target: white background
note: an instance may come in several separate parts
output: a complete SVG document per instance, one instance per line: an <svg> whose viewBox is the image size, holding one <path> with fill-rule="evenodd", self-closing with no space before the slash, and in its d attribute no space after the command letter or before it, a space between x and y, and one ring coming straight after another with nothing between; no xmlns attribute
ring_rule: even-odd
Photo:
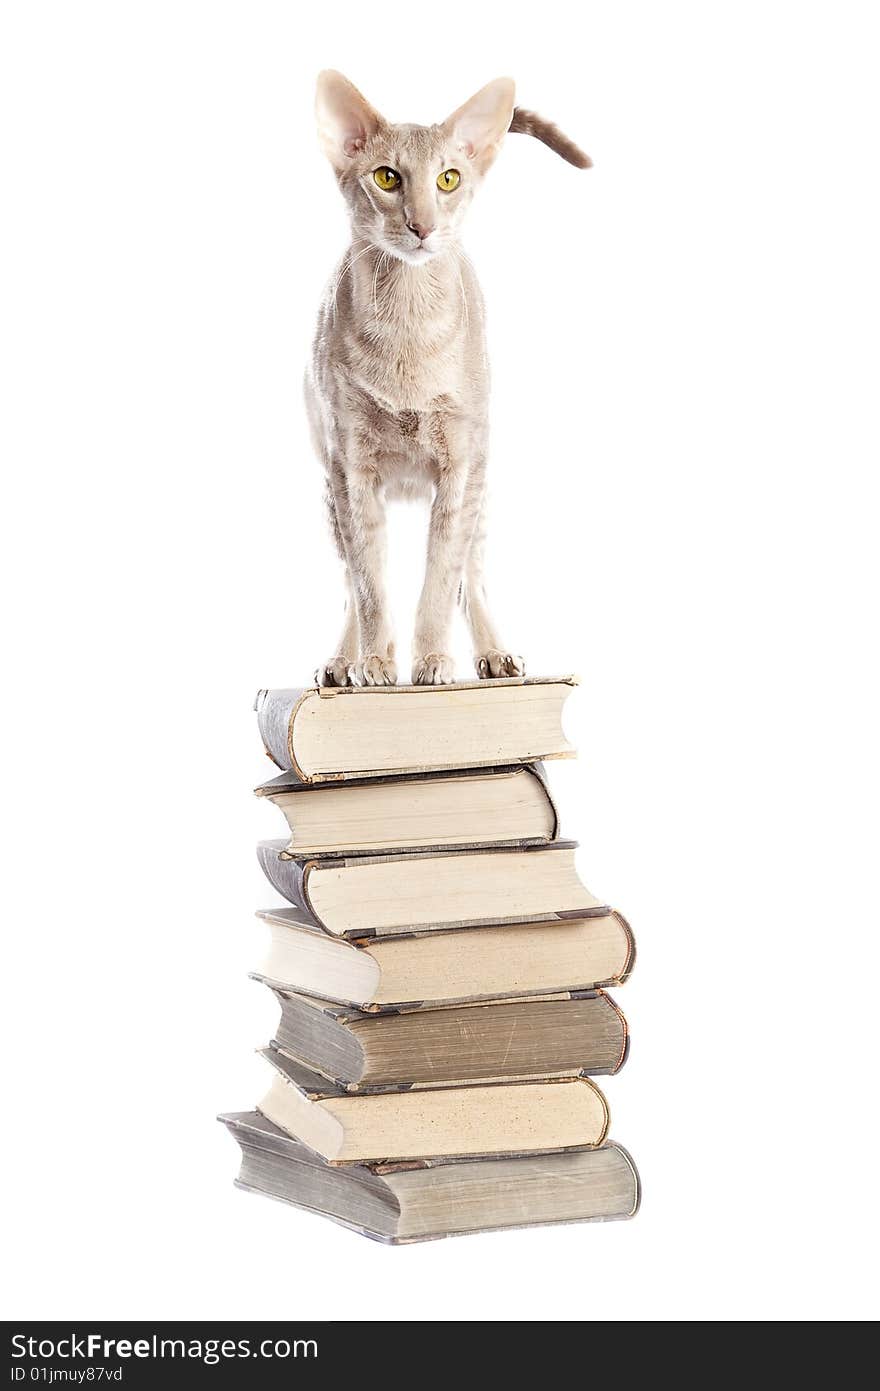
<svg viewBox="0 0 880 1391"><path fill-rule="evenodd" d="M3 544L4 1001L5 1315L19 1317L311 1317L570 1320L839 1319L876 1315L877 657L878 96L876 7L846 3L310 4L306 3L6 3L0 38L4 433ZM274 1006L246 976L263 944L252 910L273 901L255 863L252 843L283 828L250 788L268 774L250 705L257 686L302 684L335 643L342 594L305 430L299 383L320 291L346 241L342 204L315 144L313 76L327 64L344 69L391 119L433 122L495 75L515 75L520 101L557 120L596 160L585 175L525 138L511 136L469 219L466 242L487 293L494 378L492 584L504 631L535 673L577 670L584 684L568 706L581 761L552 769L586 883L629 915L640 939L640 967L620 997L634 1032L629 1066L607 1085L614 1130L642 1167L645 1206L635 1223L516 1232L390 1250L232 1187L238 1153L213 1113L253 1105L265 1080L253 1051L273 1030ZM392 520L392 584L404 649L422 565L424 517L402 509Z"/></svg>

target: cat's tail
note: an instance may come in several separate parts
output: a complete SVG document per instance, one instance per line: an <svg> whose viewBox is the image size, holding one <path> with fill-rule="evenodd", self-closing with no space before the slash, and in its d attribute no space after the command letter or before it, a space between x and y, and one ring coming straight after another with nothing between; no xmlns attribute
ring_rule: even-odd
<svg viewBox="0 0 880 1391"><path fill-rule="evenodd" d="M541 141L572 165L584 169L592 167L592 159L551 122L546 120L536 113L516 106L509 129L510 133L524 133Z"/></svg>

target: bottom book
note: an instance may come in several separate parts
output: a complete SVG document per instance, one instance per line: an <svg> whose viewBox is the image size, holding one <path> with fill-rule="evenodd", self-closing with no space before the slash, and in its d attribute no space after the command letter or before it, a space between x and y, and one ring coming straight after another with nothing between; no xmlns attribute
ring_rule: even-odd
<svg viewBox="0 0 880 1391"><path fill-rule="evenodd" d="M497 1229L588 1221L620 1220L634 1216L640 1202L640 1181L635 1165L626 1150L612 1142L597 1148L511 1156L421 1160L406 1163L333 1166L256 1112L226 1114L220 1117L243 1150L238 1186L285 1201L385 1243L396 1244Z"/></svg>

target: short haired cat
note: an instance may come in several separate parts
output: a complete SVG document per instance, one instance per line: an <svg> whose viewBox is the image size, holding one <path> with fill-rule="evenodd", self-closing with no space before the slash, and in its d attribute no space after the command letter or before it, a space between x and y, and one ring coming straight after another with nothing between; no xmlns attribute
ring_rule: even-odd
<svg viewBox="0 0 880 1391"><path fill-rule="evenodd" d="M488 609L483 577L488 380L482 297L471 265L459 246L458 233L467 208L509 130L533 134L578 168L591 161L552 124L514 106L514 83L505 77L489 83L441 124L428 127L387 122L342 74L325 70L317 80L317 118L321 144L334 169L350 214L352 243L322 302L306 386L307 407L316 449L326 471L328 507L333 534L346 571L347 597L344 630L336 651L315 674L321 685L385 685L397 682L394 644L384 578L385 501L392 498L431 498L427 562L414 633L412 683L430 685L454 680L450 635L457 597L470 627L476 671L483 678L523 675L525 663L500 640Z"/></svg>

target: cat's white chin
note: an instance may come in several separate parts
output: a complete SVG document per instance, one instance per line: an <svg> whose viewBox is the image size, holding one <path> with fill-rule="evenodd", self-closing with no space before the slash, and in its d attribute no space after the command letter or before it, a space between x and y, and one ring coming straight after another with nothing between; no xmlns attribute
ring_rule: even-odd
<svg viewBox="0 0 880 1391"><path fill-rule="evenodd" d="M425 265L439 255L443 248L439 246L430 248L423 245L413 248L388 245L385 249L392 255L407 264L421 266Z"/></svg>

